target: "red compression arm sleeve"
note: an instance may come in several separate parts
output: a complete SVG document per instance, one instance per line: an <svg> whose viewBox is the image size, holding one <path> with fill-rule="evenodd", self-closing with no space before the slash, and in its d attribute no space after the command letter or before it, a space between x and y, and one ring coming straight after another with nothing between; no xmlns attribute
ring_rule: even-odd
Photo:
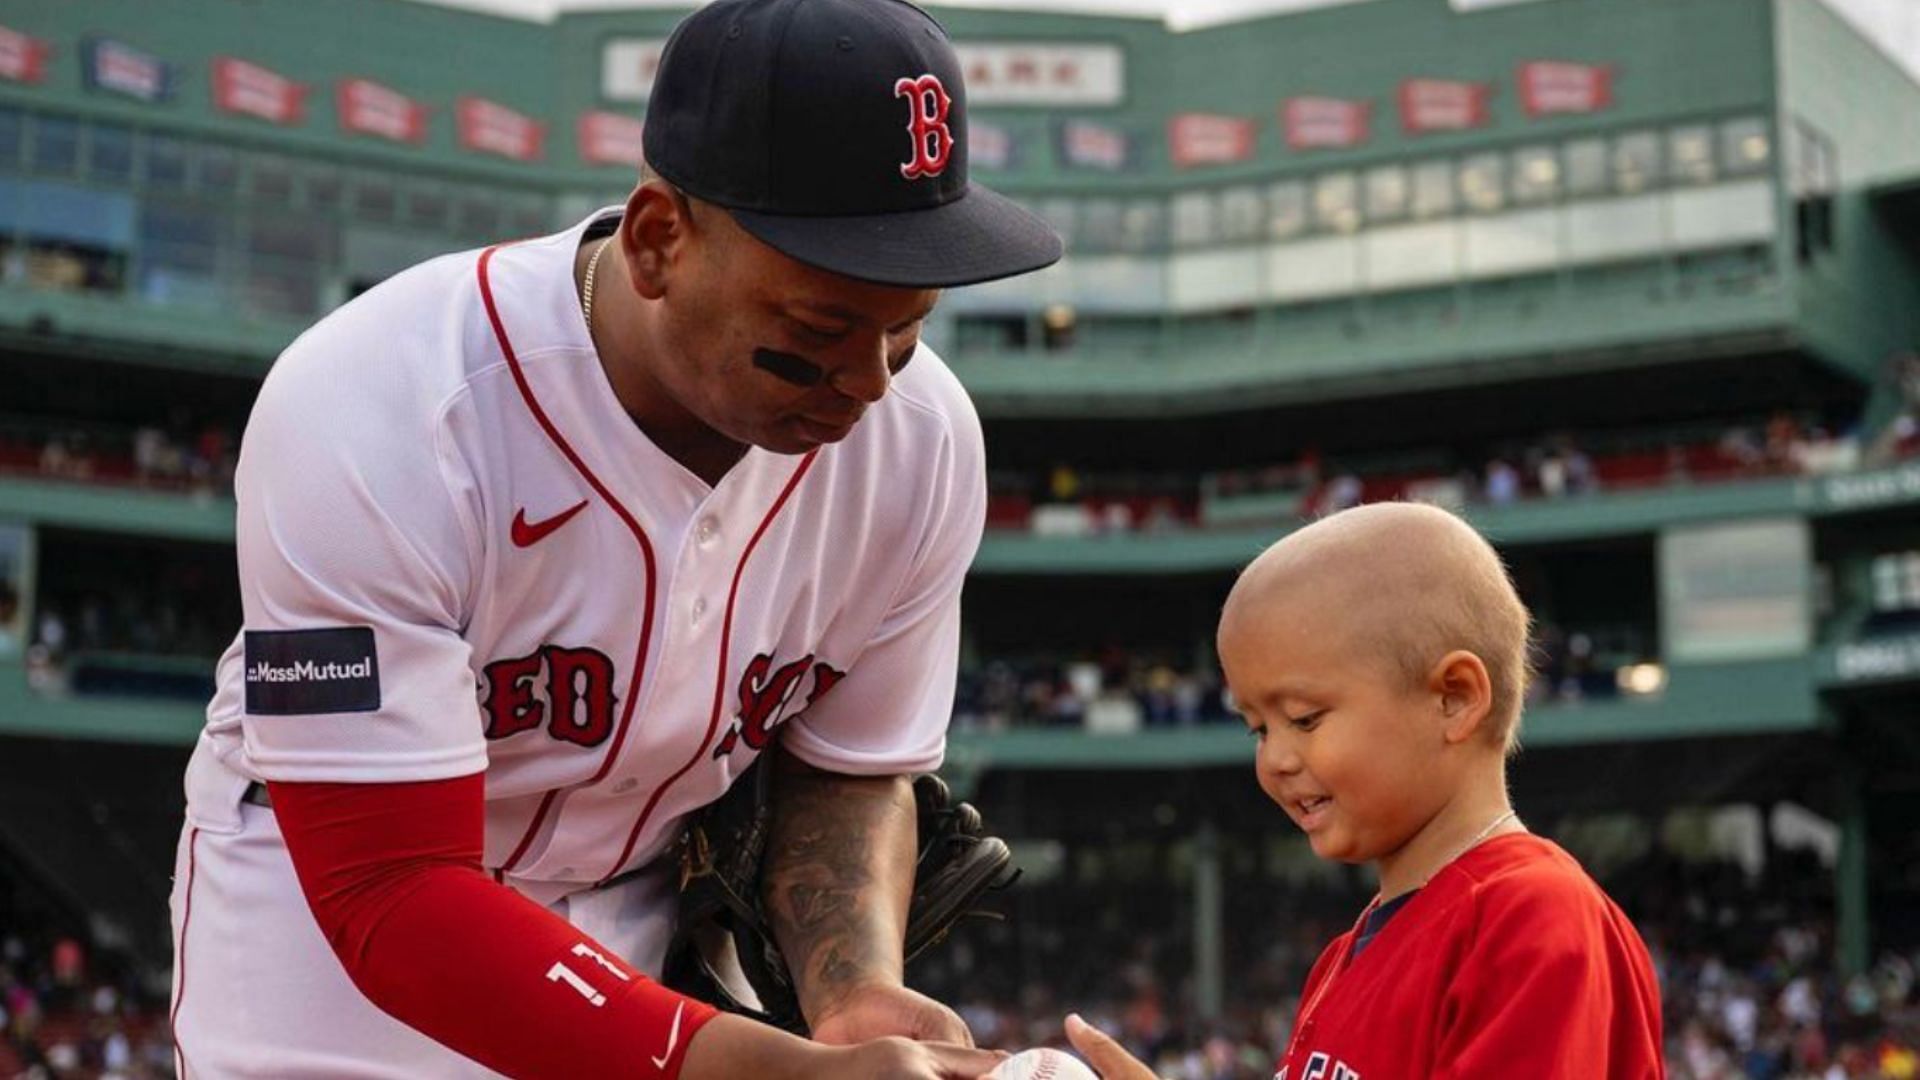
<svg viewBox="0 0 1920 1080"><path fill-rule="evenodd" d="M321 928L355 985L378 1007L417 1030L498 1072L515 1077L676 1077L693 1033L715 1014L711 1007L668 990L637 972L561 918L490 879L483 870L483 776L477 774L452 780L394 784L269 783L270 797L300 883Z"/></svg>

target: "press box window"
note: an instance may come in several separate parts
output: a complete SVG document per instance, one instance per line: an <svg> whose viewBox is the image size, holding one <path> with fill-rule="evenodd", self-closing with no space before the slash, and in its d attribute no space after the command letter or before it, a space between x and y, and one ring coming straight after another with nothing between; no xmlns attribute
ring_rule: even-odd
<svg viewBox="0 0 1920 1080"><path fill-rule="evenodd" d="M1713 183L1717 175L1713 129L1706 125L1691 125L1673 129L1668 136L1668 156L1669 176L1673 182L1685 184Z"/></svg>
<svg viewBox="0 0 1920 1080"><path fill-rule="evenodd" d="M132 180L134 155L132 134L128 129L114 125L94 125L88 133L88 173L92 179L117 184L124 184Z"/></svg>
<svg viewBox="0 0 1920 1080"><path fill-rule="evenodd" d="M1128 203L1123 214L1122 247L1129 251L1153 251L1161 249L1165 245L1166 233L1166 210L1163 202L1157 199L1140 199Z"/></svg>
<svg viewBox="0 0 1920 1080"><path fill-rule="evenodd" d="M1651 186L1658 175L1660 151L1658 136L1652 132L1637 132L1619 136L1613 143L1610 163L1614 189L1619 193L1632 194L1645 190Z"/></svg>
<svg viewBox="0 0 1920 1080"><path fill-rule="evenodd" d="M1607 144L1604 139L1589 138L1570 141L1563 147L1562 154L1564 188L1569 197L1582 198L1603 195L1609 191L1609 168Z"/></svg>
<svg viewBox="0 0 1920 1080"><path fill-rule="evenodd" d="M1356 174L1349 172L1337 172L1318 177L1314 183L1313 216L1316 227L1322 230L1337 232L1351 232L1357 230L1361 223L1359 185Z"/></svg>
<svg viewBox="0 0 1920 1080"><path fill-rule="evenodd" d="M476 238L494 238L499 228L499 213L485 195L474 195L460 201L458 213L458 228L463 235Z"/></svg>
<svg viewBox="0 0 1920 1080"><path fill-rule="evenodd" d="M1506 203L1504 158L1496 153L1476 154L1463 160L1459 168L1459 185L1461 200L1471 209L1481 212L1499 211Z"/></svg>
<svg viewBox="0 0 1920 1080"><path fill-rule="evenodd" d="M1124 234L1124 206L1120 201L1112 199L1093 199L1083 203L1081 228L1082 234L1081 252L1111 252L1121 248Z"/></svg>
<svg viewBox="0 0 1920 1080"><path fill-rule="evenodd" d="M515 236L530 237L544 233L547 229L548 217L544 204L536 202L528 202L520 205L513 213L510 224Z"/></svg>
<svg viewBox="0 0 1920 1080"><path fill-rule="evenodd" d="M1213 196L1206 192L1185 192L1174 197L1172 204L1172 239L1176 247L1196 247L1213 243L1216 238L1216 204Z"/></svg>
<svg viewBox="0 0 1920 1080"><path fill-rule="evenodd" d="M1305 229L1307 221L1307 199L1305 185L1298 181L1286 181L1270 185L1267 190L1268 211L1267 216L1269 236L1278 240L1289 239L1300 235Z"/></svg>
<svg viewBox="0 0 1920 1080"><path fill-rule="evenodd" d="M1259 189L1243 186L1225 189L1221 192L1219 202L1219 231L1221 239L1228 242L1241 243L1259 239L1262 232L1265 212Z"/></svg>
<svg viewBox="0 0 1920 1080"><path fill-rule="evenodd" d="M23 161L25 119L23 114L13 109L0 108L0 170L15 171Z"/></svg>
<svg viewBox="0 0 1920 1080"><path fill-rule="evenodd" d="M1721 168L1727 175L1748 175L1767 172L1771 165L1772 147L1766 121L1758 116L1723 122L1719 128L1719 147Z"/></svg>
<svg viewBox="0 0 1920 1080"><path fill-rule="evenodd" d="M189 181L189 150L183 143L173 139L162 137L148 137L145 156L145 169L146 181L149 186L166 190L180 190L185 188Z"/></svg>
<svg viewBox="0 0 1920 1080"><path fill-rule="evenodd" d="M1066 198L1052 198L1041 201L1035 209L1060 237L1065 246L1072 248L1077 237L1077 204L1075 200Z"/></svg>
<svg viewBox="0 0 1920 1080"><path fill-rule="evenodd" d="M1413 166L1411 208L1415 219L1428 219L1452 214L1455 208L1454 175L1452 163L1445 161L1433 161Z"/></svg>
<svg viewBox="0 0 1920 1080"><path fill-rule="evenodd" d="M1400 220L1407 215L1411 201L1411 187L1406 166L1393 165L1369 169L1365 175L1365 210L1368 221L1380 222Z"/></svg>
<svg viewBox="0 0 1920 1080"><path fill-rule="evenodd" d="M262 202L273 205L282 206L291 205L294 185L292 165L282 157L256 158L250 171L248 187L251 195Z"/></svg>
<svg viewBox="0 0 1920 1080"><path fill-rule="evenodd" d="M33 126L32 158L35 171L46 174L72 175L78 168L80 128L77 122L61 118L40 117Z"/></svg>
<svg viewBox="0 0 1920 1080"><path fill-rule="evenodd" d="M1511 159L1512 189L1515 202L1522 204L1535 204L1553 201L1560 194L1562 175L1557 152L1553 146L1524 147L1513 152Z"/></svg>
<svg viewBox="0 0 1920 1080"><path fill-rule="evenodd" d="M344 203L346 196L346 181L338 171L329 170L309 170L305 177L304 184L306 203L309 209L329 213L338 211Z"/></svg>
<svg viewBox="0 0 1920 1080"><path fill-rule="evenodd" d="M451 206L444 194L433 188L418 188L408 192L406 198L407 219L410 224L424 228L439 229L445 227Z"/></svg>
<svg viewBox="0 0 1920 1080"><path fill-rule="evenodd" d="M395 216L397 200L394 190L388 183L376 180L363 180L355 185L353 203L354 215L363 220L377 222L389 222Z"/></svg>
<svg viewBox="0 0 1920 1080"><path fill-rule="evenodd" d="M217 147L206 147L200 152L199 183L203 190L221 194L234 192L239 187L240 169L236 156L228 149Z"/></svg>

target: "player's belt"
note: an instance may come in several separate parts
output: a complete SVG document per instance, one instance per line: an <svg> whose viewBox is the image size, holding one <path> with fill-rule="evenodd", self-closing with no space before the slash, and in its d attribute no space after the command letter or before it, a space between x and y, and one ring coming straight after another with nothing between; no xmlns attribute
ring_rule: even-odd
<svg viewBox="0 0 1920 1080"><path fill-rule="evenodd" d="M251 782L242 796L242 801L261 807L271 808L270 796L266 785L260 782Z"/></svg>

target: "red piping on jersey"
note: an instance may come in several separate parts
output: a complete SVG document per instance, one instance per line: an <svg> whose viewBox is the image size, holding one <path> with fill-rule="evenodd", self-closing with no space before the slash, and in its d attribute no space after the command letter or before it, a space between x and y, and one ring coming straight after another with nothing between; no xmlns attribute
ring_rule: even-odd
<svg viewBox="0 0 1920 1080"><path fill-rule="evenodd" d="M186 990L188 929L190 924L192 891L195 874L198 826L189 831L188 842L189 865L184 895L182 918L176 961L179 977L169 1018L169 1025L173 1039L178 1075L181 1080L186 1080L187 1074L178 1026L178 1017Z"/></svg>
<svg viewBox="0 0 1920 1080"><path fill-rule="evenodd" d="M621 872L632 852L645 825L668 789L698 763L705 755L716 734L723 707L732 620L739 586L746 565L758 544L818 456L817 449L806 454L781 492L769 509L742 552L731 582L722 626L714 700L708 727L699 748L682 766L654 791L632 828L618 859L602 878L600 884Z"/></svg>
<svg viewBox="0 0 1920 1080"><path fill-rule="evenodd" d="M580 786L594 785L606 777L620 753L639 696L654 622L656 579L655 560L650 541L642 527L584 463L543 410L529 384L502 321L491 290L488 270L491 258L501 245L495 245L482 252L477 263L478 286L490 321L513 378L531 415L567 460L632 533L642 553L646 575L645 596L640 634L629 687L612 743L594 774ZM502 877L518 865L541 828L560 790L554 789L546 792L526 833L497 872Z"/></svg>

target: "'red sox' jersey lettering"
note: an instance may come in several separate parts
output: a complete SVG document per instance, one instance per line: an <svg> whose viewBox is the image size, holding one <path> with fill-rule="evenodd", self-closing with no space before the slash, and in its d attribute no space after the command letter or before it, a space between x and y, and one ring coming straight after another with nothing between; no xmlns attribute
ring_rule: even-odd
<svg viewBox="0 0 1920 1080"><path fill-rule="evenodd" d="M754 657L741 676L738 687L739 708L733 725L714 750L714 759L729 756L742 741L753 752L763 750L777 727L787 719L786 711L810 671L813 682L800 711L808 709L846 675L823 662L817 664L812 653L775 668L773 656L764 653Z"/></svg>

